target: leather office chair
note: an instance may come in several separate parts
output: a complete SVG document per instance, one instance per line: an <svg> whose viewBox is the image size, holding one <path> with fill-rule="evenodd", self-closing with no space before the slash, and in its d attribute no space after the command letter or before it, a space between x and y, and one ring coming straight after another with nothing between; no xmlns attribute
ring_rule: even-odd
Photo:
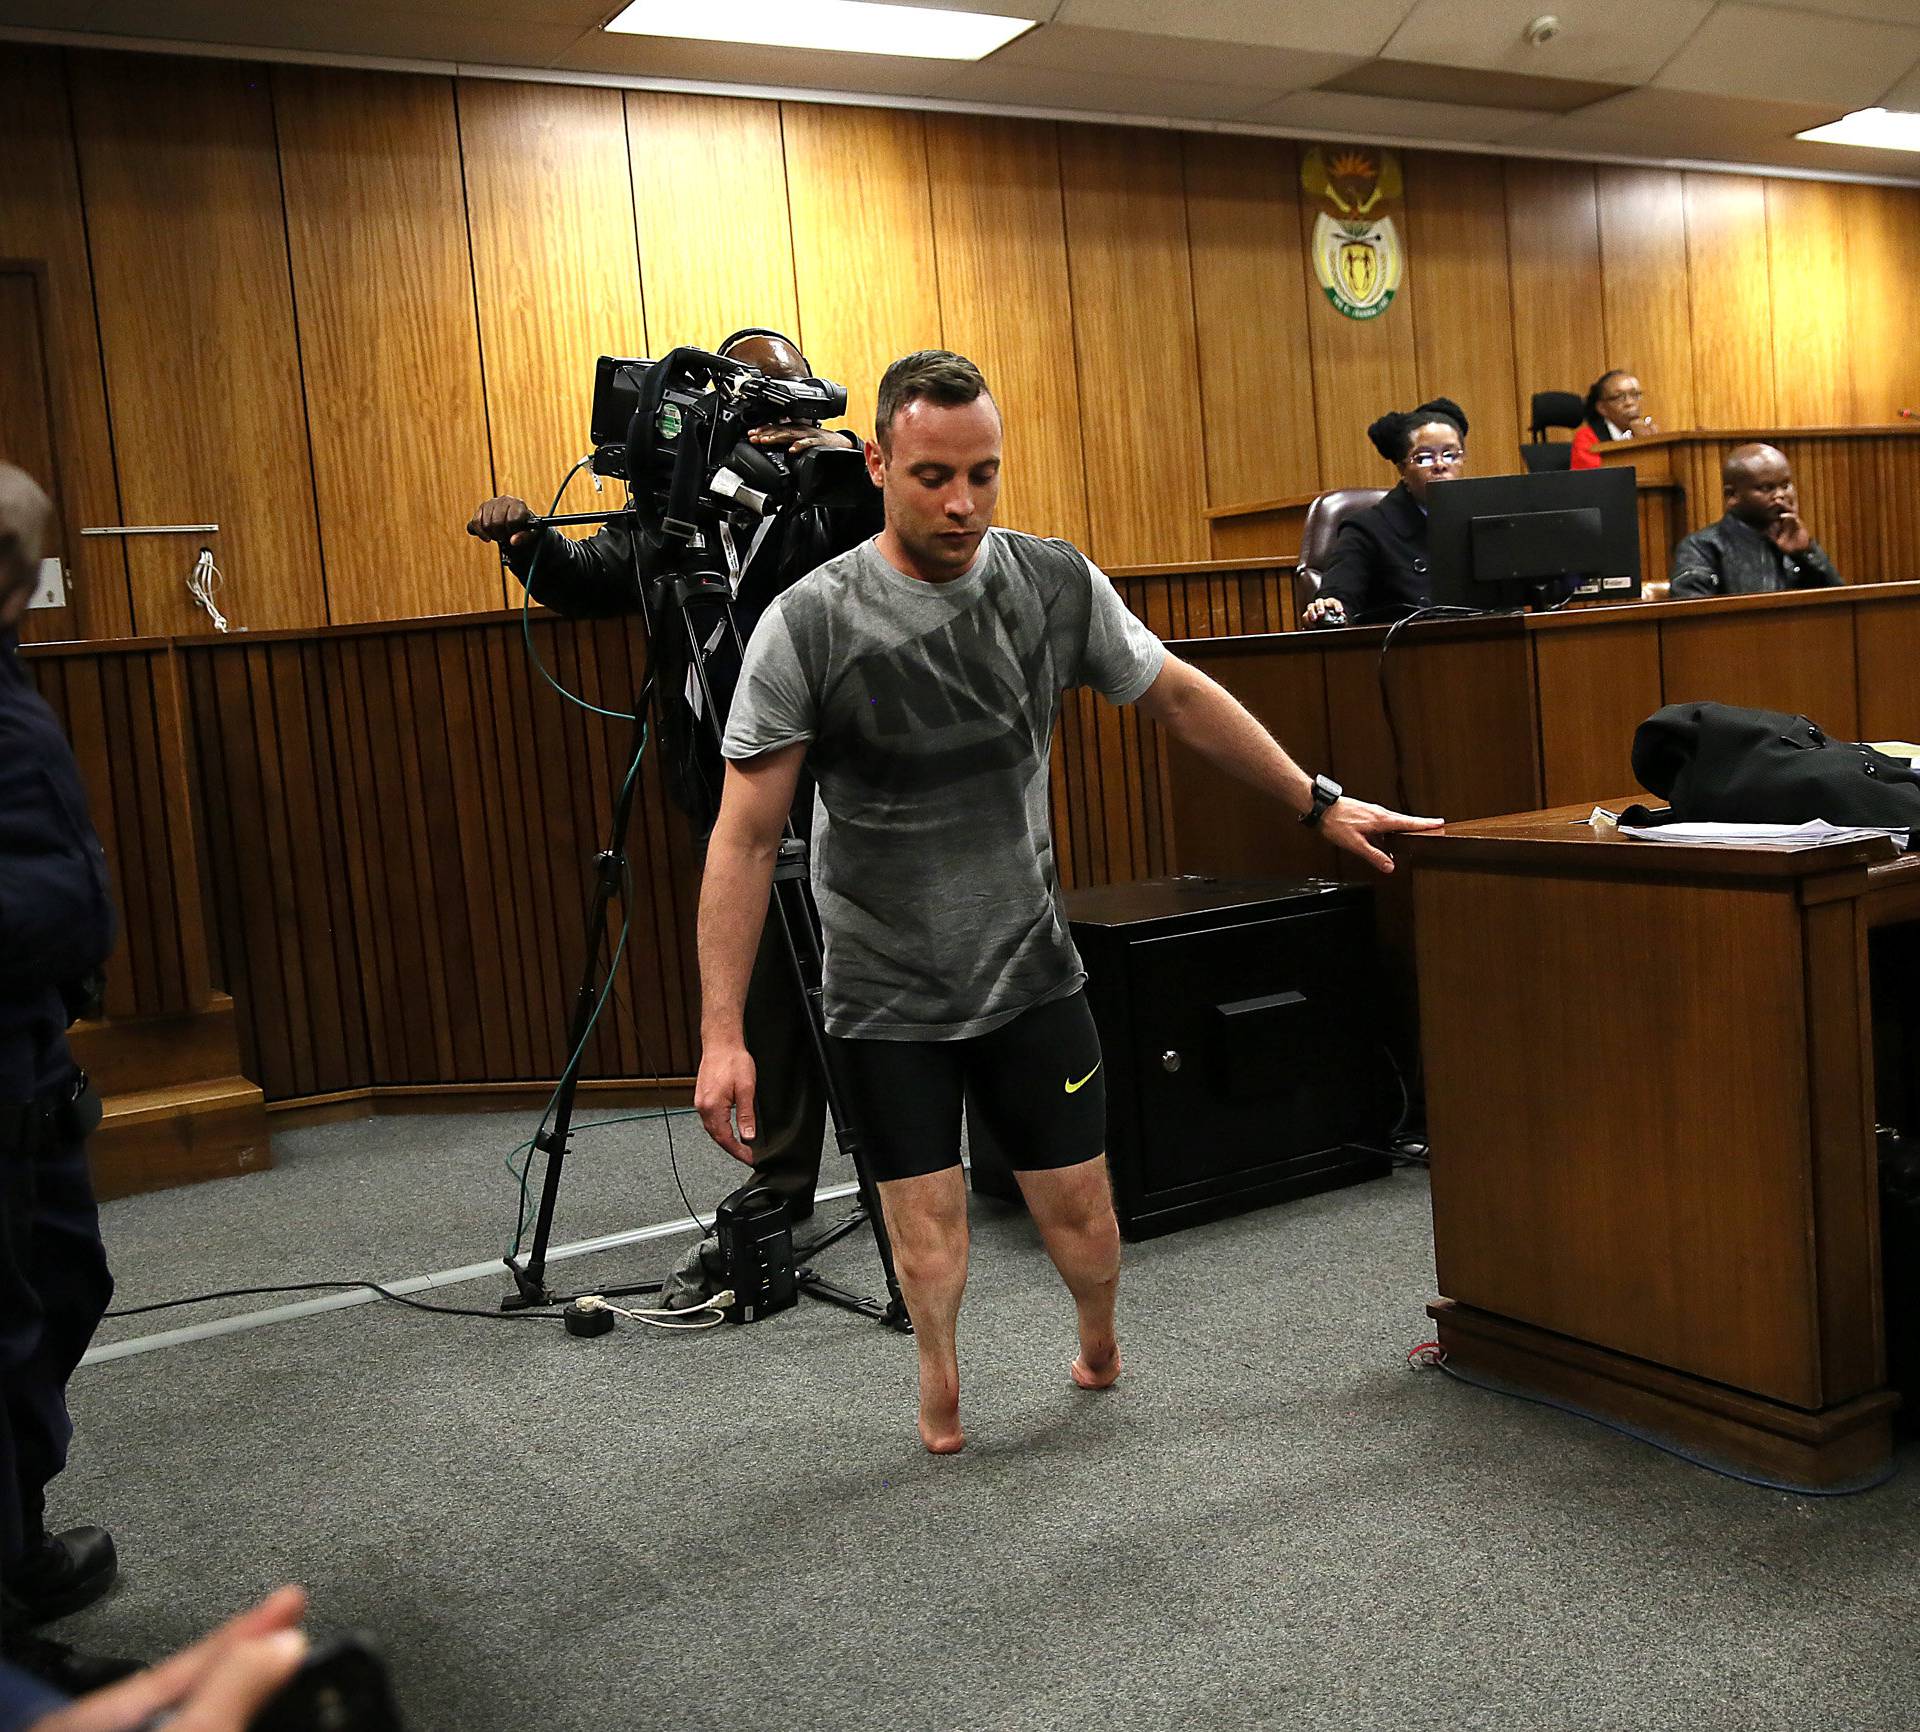
<svg viewBox="0 0 1920 1732"><path fill-rule="evenodd" d="M1296 620L1305 610L1317 596L1340 524L1349 516L1380 503L1388 490L1375 488L1353 488L1331 491L1317 496L1309 505L1302 530L1301 549L1295 573Z"/></svg>
<svg viewBox="0 0 1920 1732"><path fill-rule="evenodd" d="M1521 445L1520 450L1526 472L1533 473L1569 470L1571 461L1571 442L1553 442L1546 437L1552 428L1577 429L1585 418L1585 401L1579 394L1561 391L1535 392L1531 399L1531 443Z"/></svg>

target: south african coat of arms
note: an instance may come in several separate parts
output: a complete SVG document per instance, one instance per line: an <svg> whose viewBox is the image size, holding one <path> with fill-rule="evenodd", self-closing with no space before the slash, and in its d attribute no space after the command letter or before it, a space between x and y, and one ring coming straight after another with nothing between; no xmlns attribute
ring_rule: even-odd
<svg viewBox="0 0 1920 1732"><path fill-rule="evenodd" d="M1371 319L1386 311L1402 281L1405 253L1394 222L1379 207L1402 196L1403 184L1399 160L1393 152L1368 148L1314 146L1302 158L1301 177L1304 190L1329 206L1318 214L1310 241L1315 275L1334 308L1351 319Z"/></svg>

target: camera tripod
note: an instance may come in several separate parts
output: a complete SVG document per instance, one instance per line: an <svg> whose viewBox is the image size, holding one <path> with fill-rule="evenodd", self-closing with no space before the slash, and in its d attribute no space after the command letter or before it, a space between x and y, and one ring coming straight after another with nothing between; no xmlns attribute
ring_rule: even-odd
<svg viewBox="0 0 1920 1732"><path fill-rule="evenodd" d="M776 862L768 917L777 921L796 990L805 998L810 1043L821 1075L836 1146L855 1168L858 1203L848 1215L796 1251L796 1286L803 1293L910 1333L912 1327L896 1276L889 1234L824 1025L821 934L811 893L807 841L798 835L789 815ZM547 1255L564 1164L570 1148L573 1114L584 1048L602 996L596 981L598 959L607 937L609 904L624 891L627 844L651 700L659 710L675 698L659 691L651 671L633 705L630 769L615 799L608 844L595 855L584 969L570 1020L567 1064L554 1095L551 1122L533 1141L546 1161L533 1238L524 1261L504 1259L516 1287L500 1301L502 1310L528 1309L561 1302L546 1286ZM635 563L636 594L650 646L661 643L656 633L670 614L685 636L688 662L700 699L700 719L717 750L724 730L706 660L719 634L702 635L693 617L695 607L713 609L737 656L745 654L728 581L708 572L643 578ZM888 1296L883 1303L836 1284L812 1268L808 1259L870 1223L881 1259ZM636 521L632 508L622 512L552 516L531 520L535 531L567 525ZM661 1281L598 1289L607 1298L658 1291Z"/></svg>

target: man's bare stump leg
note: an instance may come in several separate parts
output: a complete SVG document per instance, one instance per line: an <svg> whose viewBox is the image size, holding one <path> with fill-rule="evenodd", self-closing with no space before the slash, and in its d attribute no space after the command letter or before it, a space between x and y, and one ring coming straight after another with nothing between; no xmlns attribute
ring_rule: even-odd
<svg viewBox="0 0 1920 1732"><path fill-rule="evenodd" d="M968 1257L968 1226L963 1168L957 1165L939 1172L879 1183L881 1202L892 1243L895 1267L918 1344L920 1392L919 1431L926 1448L935 1454L955 1453L965 1445L959 1417L959 1378L956 1340L957 1318L965 1283Z"/></svg>
<svg viewBox="0 0 1920 1732"><path fill-rule="evenodd" d="M1020 1171L1015 1174L1049 1254L1077 1303L1080 1350L1070 1369L1074 1381L1084 1389L1105 1389L1117 1379L1122 1365L1114 1323L1120 1252L1120 1239L1105 1155L1069 1167Z"/></svg>

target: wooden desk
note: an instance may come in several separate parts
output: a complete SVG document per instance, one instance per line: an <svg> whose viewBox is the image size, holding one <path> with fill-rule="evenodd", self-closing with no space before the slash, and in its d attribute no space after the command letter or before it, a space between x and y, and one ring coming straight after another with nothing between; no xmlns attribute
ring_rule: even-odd
<svg viewBox="0 0 1920 1732"><path fill-rule="evenodd" d="M1855 427L1686 430L1611 443L1600 448L1602 464L1632 466L1639 480L1643 576L1667 576L1672 548L1682 536L1718 519L1722 513L1721 467L1726 453L1742 443L1763 442L1780 447L1792 464L1806 521L1850 584L1903 580L1920 568L1920 423Z"/></svg>
<svg viewBox="0 0 1920 1732"><path fill-rule="evenodd" d="M1581 806L1469 824L1410 840L1431 1145L1440 1340L1459 1366L1661 1435L1746 1471L1810 1488L1855 1482L1886 1464L1895 1398L1887 1387L1881 1309L1867 931L1876 924L1920 921L1920 861L1876 840L1790 852L1696 848L1595 836Z"/></svg>

